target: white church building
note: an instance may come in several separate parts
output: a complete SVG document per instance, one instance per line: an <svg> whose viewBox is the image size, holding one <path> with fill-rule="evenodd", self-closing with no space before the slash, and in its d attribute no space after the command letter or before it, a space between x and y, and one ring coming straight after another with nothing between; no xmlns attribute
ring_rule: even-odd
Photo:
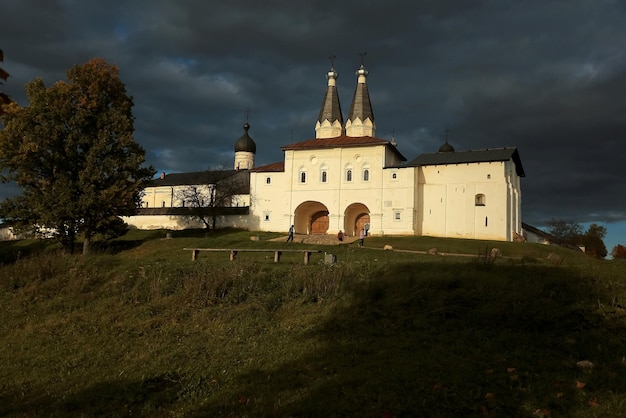
<svg viewBox="0 0 626 418"><path fill-rule="evenodd" d="M315 127L315 138L282 146L284 157L282 161L259 167L254 164L256 145L248 133L250 126L246 122L244 134L235 142L234 169L220 172L223 179L237 180L243 187L220 212L218 226L229 226L266 231L286 231L294 224L296 234L336 234L341 231L350 236L358 234L362 228L370 235L412 235L511 241L522 234L521 203L521 177L525 176L518 150L511 147L462 151L457 151L446 141L436 152L423 154L409 161L398 149L395 141L376 137L376 127L367 85L367 71L362 64L357 73L357 83L348 115L344 121L336 84L338 75L333 68L327 73L328 85ZM200 181L204 173L164 174L147 187L138 216L123 218L129 225L140 228L157 228L176 229L202 226L189 215L190 207L181 197L181 189L201 185L210 191L213 185Z"/></svg>

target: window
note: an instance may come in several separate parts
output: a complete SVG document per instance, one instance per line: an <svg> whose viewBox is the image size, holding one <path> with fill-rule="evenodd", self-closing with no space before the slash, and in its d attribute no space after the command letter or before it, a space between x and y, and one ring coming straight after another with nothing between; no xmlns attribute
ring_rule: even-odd
<svg viewBox="0 0 626 418"><path fill-rule="evenodd" d="M349 168L346 172L346 180L347 182L351 182L352 180L352 170L350 169Z"/></svg>
<svg viewBox="0 0 626 418"><path fill-rule="evenodd" d="M300 183L306 183L306 171L301 171L300 174L300 179L299 177Z"/></svg>
<svg viewBox="0 0 626 418"><path fill-rule="evenodd" d="M321 181L322 183L326 183L327 181L327 170L326 172L325 170L321 172Z"/></svg>
<svg viewBox="0 0 626 418"><path fill-rule="evenodd" d="M396 221L400 221L401 219L401 212L397 211L395 212L394 213L394 220Z"/></svg>
<svg viewBox="0 0 626 418"><path fill-rule="evenodd" d="M363 181L367 182L368 180L369 182L369 169L364 169L363 172Z"/></svg>
<svg viewBox="0 0 626 418"><path fill-rule="evenodd" d="M267 185L271 184L271 177L266 177L266 184L269 184Z"/></svg>
<svg viewBox="0 0 626 418"><path fill-rule="evenodd" d="M264 221L268 222L270 219L269 214L265 214L264 219Z"/></svg>
<svg viewBox="0 0 626 418"><path fill-rule="evenodd" d="M476 194L475 197L475 206L485 206L486 202L485 201L485 195L483 194Z"/></svg>
<svg viewBox="0 0 626 418"><path fill-rule="evenodd" d="M397 178L397 173L392 173L392 176L391 176L393 180L396 180Z"/></svg>
<svg viewBox="0 0 626 418"><path fill-rule="evenodd" d="M162 206L164 209L166 202L165 201L162 201Z"/></svg>
<svg viewBox="0 0 626 418"><path fill-rule="evenodd" d="M491 175L489 174L487 174L487 179L491 179Z"/></svg>

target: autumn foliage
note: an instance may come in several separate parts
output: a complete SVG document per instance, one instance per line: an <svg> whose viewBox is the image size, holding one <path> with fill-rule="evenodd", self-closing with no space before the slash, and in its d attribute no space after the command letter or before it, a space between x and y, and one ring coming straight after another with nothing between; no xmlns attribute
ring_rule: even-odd
<svg viewBox="0 0 626 418"><path fill-rule="evenodd" d="M6 107L7 113L4 117L5 127L0 133L0 177L5 181L14 181L23 189L23 194L0 202L0 216L18 226L53 233L63 246L71 251L78 233L83 236L83 252L88 253L90 238L107 229L118 220L117 216L135 214L144 182L152 177L154 169L143 167L146 151L133 140L134 120L132 113L133 100L126 93L125 86L118 76L118 68L100 59L93 59L85 64L72 67L67 73L68 82L60 81L47 88L39 77L26 85L29 105L21 108L15 102Z"/></svg>
<svg viewBox="0 0 626 418"><path fill-rule="evenodd" d="M622 259L626 259L626 247L620 244L618 244L613 248L611 252L611 256L615 259L619 258Z"/></svg>

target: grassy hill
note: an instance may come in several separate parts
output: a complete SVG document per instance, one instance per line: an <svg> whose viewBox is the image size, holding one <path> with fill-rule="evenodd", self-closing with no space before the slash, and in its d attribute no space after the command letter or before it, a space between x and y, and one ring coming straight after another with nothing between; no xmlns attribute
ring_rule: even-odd
<svg viewBox="0 0 626 418"><path fill-rule="evenodd" d="M355 417L623 417L626 403L626 262L596 260L566 249L529 244L409 237L368 237L365 248L354 245L319 246L268 241L277 234L255 233L261 240L250 241L251 232L227 231L206 234L202 231L175 232L166 240L164 231L135 231L101 246L97 254L83 257L59 254L54 245L38 241L0 242L0 359L0 416L39 416L264 417L268 416ZM242 253L231 263L226 253L202 253L195 263L184 247L226 248L317 248L336 255L339 263L324 266L321 254L313 255L310 265L304 267L301 254L285 253L276 265L272 253ZM442 252L472 256L438 256L422 254L432 248ZM559 266L546 260L552 251L564 260ZM382 251L384 244L414 252ZM494 246L503 254L495 260L487 255Z"/></svg>

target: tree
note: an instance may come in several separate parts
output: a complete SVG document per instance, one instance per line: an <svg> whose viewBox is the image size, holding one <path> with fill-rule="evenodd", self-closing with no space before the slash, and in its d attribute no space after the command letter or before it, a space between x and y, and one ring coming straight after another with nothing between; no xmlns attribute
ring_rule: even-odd
<svg viewBox="0 0 626 418"><path fill-rule="evenodd" d="M611 255L614 259L626 259L626 247L620 244L619 244L612 248Z"/></svg>
<svg viewBox="0 0 626 418"><path fill-rule="evenodd" d="M64 247L72 252L76 235L83 234L83 254L88 252L91 237L109 226L113 217L136 214L144 183L152 177L155 171L152 167L144 167L145 150L133 140L134 120L132 113L133 102L118 75L118 68L97 58L82 65L73 66L67 73L68 82L59 81L47 89L39 77L26 85L29 106L21 108L14 103L9 106L5 129L0 132L0 172L4 172L3 181L15 180L23 191L22 195L6 200L0 204L0 216L24 227L52 230Z"/></svg>
<svg viewBox="0 0 626 418"><path fill-rule="evenodd" d="M237 204L240 195L249 194L249 176L247 171L225 170L208 170L200 176L198 184L194 185L189 185L177 191L176 196L190 212L191 216L201 221L204 225L206 229L216 229L217 221L217 216L228 213L228 208L231 208Z"/></svg>
<svg viewBox="0 0 626 418"><path fill-rule="evenodd" d="M0 90L0 116L4 114L4 106L12 102L11 98ZM5 83L9 76L9 73L5 71L1 66L0 68L0 81L0 85L3 85L3 80ZM0 62L3 62L4 60L3 50L0 48Z"/></svg>
<svg viewBox="0 0 626 418"><path fill-rule="evenodd" d="M578 237L582 234L582 230L581 226L577 223L563 220L559 219L550 219L547 224L548 233L554 237L558 241L556 242L562 245L565 244L576 245L577 236Z"/></svg>
<svg viewBox="0 0 626 418"><path fill-rule="evenodd" d="M607 231L605 227L594 223L590 225L587 231L579 237L579 241L585 246L585 253L596 258L605 258L607 254L607 250L603 241L603 240L606 235Z"/></svg>
<svg viewBox="0 0 626 418"><path fill-rule="evenodd" d="M568 246L573 246L577 247L584 246L586 254L598 258L602 258L606 257L607 253L603 240L606 235L607 231L605 227L594 223L589 226L588 230L584 232L581 226L577 223L563 220L551 219L547 224L549 233L554 236L558 244Z"/></svg>

